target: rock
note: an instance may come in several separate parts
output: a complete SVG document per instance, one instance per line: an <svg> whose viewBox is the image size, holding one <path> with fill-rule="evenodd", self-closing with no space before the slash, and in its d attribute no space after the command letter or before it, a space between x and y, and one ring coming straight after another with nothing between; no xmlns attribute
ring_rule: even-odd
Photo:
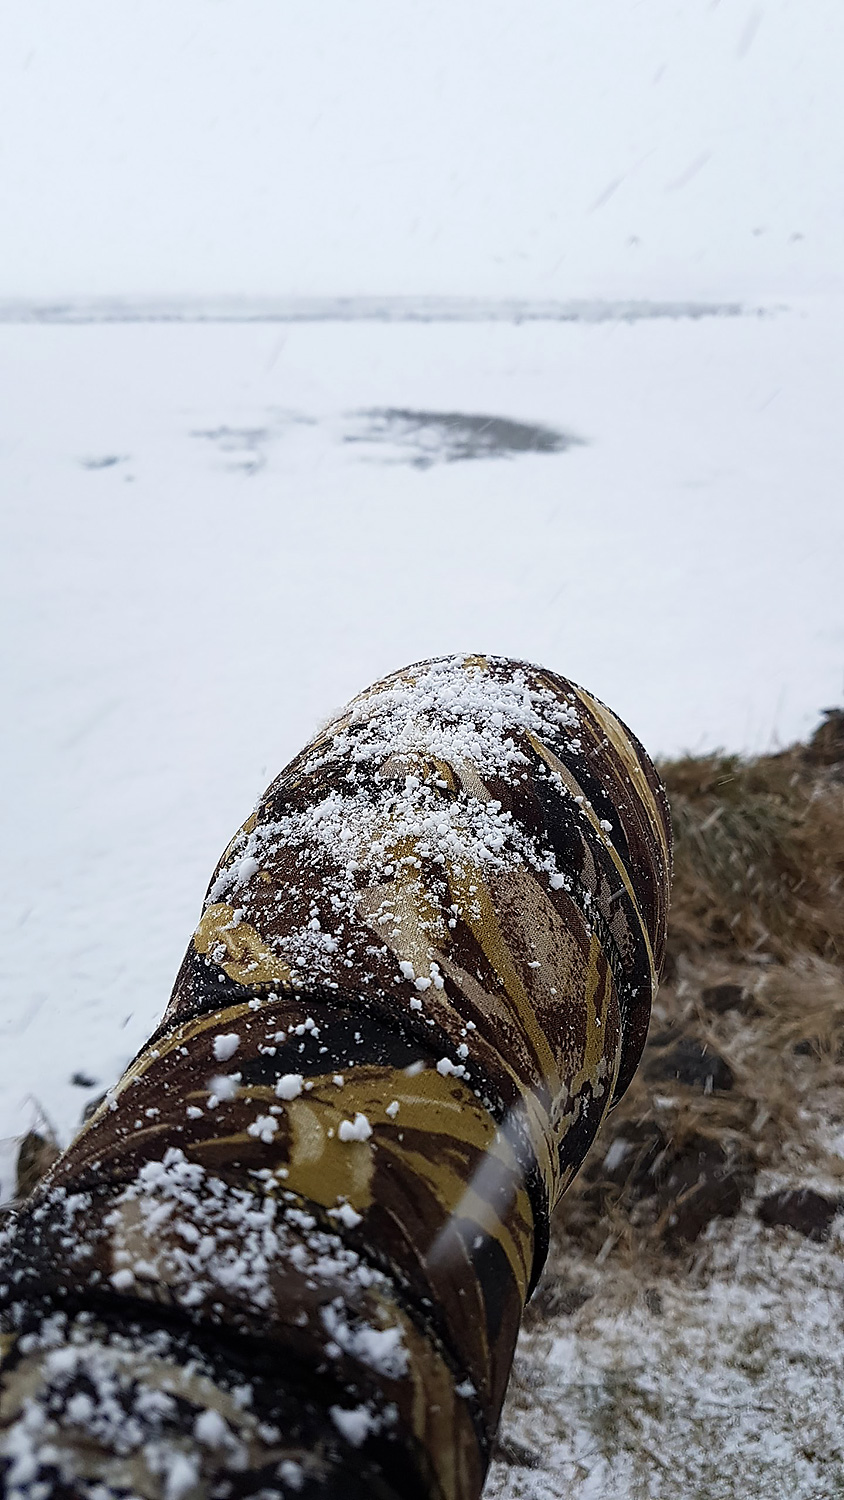
<svg viewBox="0 0 844 1500"><path fill-rule="evenodd" d="M828 1237L834 1217L844 1208L842 1202L806 1188L781 1190L765 1197L758 1206L757 1217L768 1226L781 1225L794 1229L813 1241L820 1242Z"/></svg>
<svg viewBox="0 0 844 1500"><path fill-rule="evenodd" d="M676 1249L695 1240L714 1218L735 1216L754 1183L756 1168L751 1151L695 1132L673 1140L664 1128L647 1119L619 1122L616 1135L600 1159L591 1161L584 1174L590 1186L573 1199L568 1223L576 1234L581 1227L609 1221L606 1214L627 1216L633 1223L658 1225L668 1246ZM556 1296L549 1283L548 1299ZM557 1310L549 1304L549 1314Z"/></svg>
<svg viewBox="0 0 844 1500"><path fill-rule="evenodd" d="M649 1034L648 1039L648 1049L665 1047L681 1038L684 1034L678 1025L667 1027L661 1031Z"/></svg>
<svg viewBox="0 0 844 1500"><path fill-rule="evenodd" d="M91 1088L96 1086L97 1080L82 1071L75 1071L70 1080L72 1085L86 1089Z"/></svg>
<svg viewBox="0 0 844 1500"><path fill-rule="evenodd" d="M732 1010L750 1014L759 1014L759 1008L753 996L741 986L734 983L725 982L706 987L701 992L701 1002L706 1010L714 1014L723 1015Z"/></svg>
<svg viewBox="0 0 844 1500"><path fill-rule="evenodd" d="M691 1037L681 1037L669 1050L652 1052L644 1067L644 1075L649 1081L660 1082L676 1081L692 1086L697 1086L708 1092L715 1090L727 1091L734 1087L734 1075L726 1061L715 1051Z"/></svg>
<svg viewBox="0 0 844 1500"><path fill-rule="evenodd" d="M693 1242L714 1218L735 1216L745 1195L751 1190L756 1171L751 1160L715 1140L694 1134L668 1153L657 1174L657 1190L659 1203L665 1214L665 1237L667 1241Z"/></svg>

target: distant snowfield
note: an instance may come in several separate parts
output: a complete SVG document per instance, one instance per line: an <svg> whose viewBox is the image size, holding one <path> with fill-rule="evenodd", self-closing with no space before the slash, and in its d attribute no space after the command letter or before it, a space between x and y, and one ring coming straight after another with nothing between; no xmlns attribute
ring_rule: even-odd
<svg viewBox="0 0 844 1500"><path fill-rule="evenodd" d="M0 1138L27 1129L39 1104L66 1140L88 1099L115 1078L161 1014L217 855L267 782L334 708L371 680L413 659L451 651L496 651L540 661L585 684L619 711L655 755L717 746L758 750L806 734L822 708L841 699L844 656L842 450L844 303L828 298L752 316L590 321L167 323L0 327L0 473L5 513L0 598L5 656L2 761L5 798L0 1011Z"/></svg>

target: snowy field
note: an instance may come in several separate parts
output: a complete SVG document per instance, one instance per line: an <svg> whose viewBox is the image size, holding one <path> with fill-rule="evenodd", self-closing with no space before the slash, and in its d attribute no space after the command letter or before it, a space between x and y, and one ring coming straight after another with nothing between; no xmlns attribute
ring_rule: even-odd
<svg viewBox="0 0 844 1500"><path fill-rule="evenodd" d="M716 746L760 750L807 733L821 708L841 700L844 633L841 496L844 305L831 299L741 316L564 322L159 323L2 327L0 474L5 511L2 581L5 824L0 1052L0 1139L25 1131L42 1110L65 1142L86 1103L115 1078L161 1014L217 855L264 786L331 711L368 682L411 659L463 649L509 653L545 663L587 685L623 715L655 755ZM476 416L504 419L485 429Z"/></svg>

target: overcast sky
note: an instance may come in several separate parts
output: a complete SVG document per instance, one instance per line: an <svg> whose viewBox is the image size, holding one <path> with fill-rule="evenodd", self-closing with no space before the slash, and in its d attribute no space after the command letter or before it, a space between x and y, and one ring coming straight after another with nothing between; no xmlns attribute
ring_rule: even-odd
<svg viewBox="0 0 844 1500"><path fill-rule="evenodd" d="M844 262L844 137L841 96L844 32L843 0L337 0L3 0L0 32L0 296L160 294L332 295L369 293L548 297L785 295L840 287Z"/></svg>

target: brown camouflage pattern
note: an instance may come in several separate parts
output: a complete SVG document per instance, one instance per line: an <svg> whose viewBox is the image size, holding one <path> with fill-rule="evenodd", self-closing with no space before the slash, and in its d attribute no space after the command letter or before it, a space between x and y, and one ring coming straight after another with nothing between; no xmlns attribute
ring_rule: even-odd
<svg viewBox="0 0 844 1500"><path fill-rule="evenodd" d="M115 1326L130 1327L142 1363L148 1326L168 1328L167 1370L204 1360L203 1397L249 1454L235 1477L205 1453L185 1497L379 1494L477 1500L492 1449L523 1307L545 1260L550 1214L639 1061L664 948L672 845L665 794L647 754L618 718L585 691L550 672L501 658L463 657L409 667L358 697L279 774L222 857L160 1028L7 1230L0 1304L8 1349L0 1366L0 1434L21 1422L21 1389L34 1389L46 1356L37 1347L46 1309L66 1311L69 1329L83 1309L99 1318L83 1335L107 1359ZM102 1480L123 1494L107 1453L79 1444L65 1421L54 1471L76 1474L74 1495ZM136 1454L121 1460L131 1493L184 1500ZM260 1350L261 1377L248 1410L232 1413L233 1368L250 1367L250 1350ZM161 1450L182 1452L176 1426Z"/></svg>

